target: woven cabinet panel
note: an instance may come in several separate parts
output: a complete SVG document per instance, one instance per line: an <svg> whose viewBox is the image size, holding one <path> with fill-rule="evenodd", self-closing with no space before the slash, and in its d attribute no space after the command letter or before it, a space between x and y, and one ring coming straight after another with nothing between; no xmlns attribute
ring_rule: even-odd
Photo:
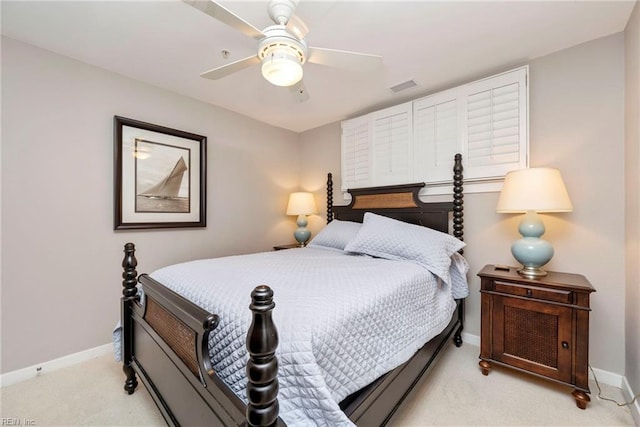
<svg viewBox="0 0 640 427"><path fill-rule="evenodd" d="M552 367L558 367L558 317L553 315L511 306L504 306L504 352L511 355L544 365Z"/></svg>
<svg viewBox="0 0 640 427"><path fill-rule="evenodd" d="M147 298L147 307L145 319L149 324L162 338L192 372L196 376L198 376L198 367L196 351L196 341L195 332L186 325L171 313L151 298Z"/></svg>

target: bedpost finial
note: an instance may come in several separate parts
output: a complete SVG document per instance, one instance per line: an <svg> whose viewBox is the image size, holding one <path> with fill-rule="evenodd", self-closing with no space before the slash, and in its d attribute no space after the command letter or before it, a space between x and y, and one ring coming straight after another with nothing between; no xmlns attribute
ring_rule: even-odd
<svg viewBox="0 0 640 427"><path fill-rule="evenodd" d="M453 169L454 175L454 180L456 179L455 175L460 173L460 179L462 179L463 166L462 161L462 156L460 153L456 153L454 157L454 165Z"/></svg>
<svg viewBox="0 0 640 427"><path fill-rule="evenodd" d="M252 299L252 303L250 307L253 312L257 311L261 312L271 310L275 307L275 303L273 301L273 292L269 286L263 285L259 285L252 291L251 295Z"/></svg>

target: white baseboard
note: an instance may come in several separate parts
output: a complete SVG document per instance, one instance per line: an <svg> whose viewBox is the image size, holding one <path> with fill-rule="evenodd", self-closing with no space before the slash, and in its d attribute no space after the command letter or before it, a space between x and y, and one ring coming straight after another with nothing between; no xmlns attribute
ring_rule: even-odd
<svg viewBox="0 0 640 427"><path fill-rule="evenodd" d="M594 374L596 375L598 382L604 384L616 387L617 388L622 388L623 382L627 380L624 376L607 371L606 371L593 367L592 366L593 372L589 371L589 378L594 380Z"/></svg>
<svg viewBox="0 0 640 427"><path fill-rule="evenodd" d="M626 377L623 377L623 384L621 388L626 401L631 401L634 395L639 392L638 390L634 391L628 382ZM633 405L628 405L631 412L635 422L637 426L640 426L640 399L636 399Z"/></svg>
<svg viewBox="0 0 640 427"><path fill-rule="evenodd" d="M480 347L480 338L478 335L474 335L466 333L467 332L462 332L461 336L462 336L463 343L469 343L467 344L473 345L477 347Z"/></svg>
<svg viewBox="0 0 640 427"><path fill-rule="evenodd" d="M88 360L108 354L113 352L113 347L111 343L58 358L50 361L28 367L13 371L0 375L0 387L12 385L35 377L44 373L49 372L68 367L84 362Z"/></svg>
<svg viewBox="0 0 640 427"><path fill-rule="evenodd" d="M597 376L598 382L619 388L624 389L623 384L626 383L626 378L621 375L595 368L593 368L596 376ZM467 333L463 332L462 335L463 343L480 347L480 338L478 335L474 335ZM589 371L589 378L593 379L592 371Z"/></svg>

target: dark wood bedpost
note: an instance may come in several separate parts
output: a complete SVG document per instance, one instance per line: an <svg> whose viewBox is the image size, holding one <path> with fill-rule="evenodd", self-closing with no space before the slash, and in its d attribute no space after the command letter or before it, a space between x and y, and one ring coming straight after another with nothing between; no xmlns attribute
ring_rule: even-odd
<svg viewBox="0 0 640 427"><path fill-rule="evenodd" d="M273 292L267 285L260 285L251 293L252 301L250 307L253 316L247 337L247 347L249 354L249 360L246 368L248 380L247 391L248 403L246 413L247 425L263 427L275 426L278 418L279 408L277 397L279 387L277 378L278 364L275 354L278 343L277 331L272 320L272 311L275 306L273 299Z"/></svg>
<svg viewBox="0 0 640 427"><path fill-rule="evenodd" d="M459 239L464 241L463 234L463 171L462 158L461 154L456 154L453 171L454 172L453 179L453 202L454 206L453 211L453 235ZM461 249L460 254L464 253Z"/></svg>
<svg viewBox="0 0 640 427"><path fill-rule="evenodd" d="M455 159L453 171L453 202L454 206L453 211L453 232L454 236L461 240L464 240L463 223L463 171L462 158L461 154L456 154L454 158ZM460 307L458 313L458 317L460 324L454 335L454 342L457 347L462 346L462 340L461 335L464 323L464 300L458 301ZM458 252L463 253L463 248Z"/></svg>
<svg viewBox="0 0 640 427"><path fill-rule="evenodd" d="M133 393L138 384L136 379L135 372L131 365L132 361L133 336L131 314L131 304L138 300L137 289L137 273L136 269L137 265L137 261L135 257L135 247L133 243L126 243L124 247L124 258L122 263L123 271L122 291L121 306L122 346L123 371L126 375L126 379L124 389L129 394Z"/></svg>
<svg viewBox="0 0 640 427"><path fill-rule="evenodd" d="M334 217L333 208L333 186L332 173L328 173L327 182L327 224L333 221Z"/></svg>

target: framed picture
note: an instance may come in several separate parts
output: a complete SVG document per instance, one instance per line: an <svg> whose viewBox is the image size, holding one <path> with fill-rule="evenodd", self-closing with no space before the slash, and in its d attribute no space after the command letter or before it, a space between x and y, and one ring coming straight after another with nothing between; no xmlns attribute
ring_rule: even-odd
<svg viewBox="0 0 640 427"><path fill-rule="evenodd" d="M115 230L190 227L206 227L206 137L182 131L118 116L114 116L115 170Z"/></svg>

